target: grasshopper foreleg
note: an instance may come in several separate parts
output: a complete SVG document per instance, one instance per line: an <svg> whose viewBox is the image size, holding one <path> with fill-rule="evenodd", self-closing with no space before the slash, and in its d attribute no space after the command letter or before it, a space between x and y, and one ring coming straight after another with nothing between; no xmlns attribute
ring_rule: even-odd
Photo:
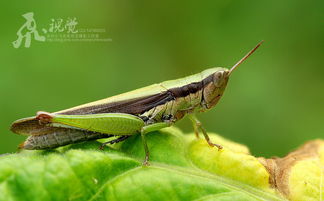
<svg viewBox="0 0 324 201"><path fill-rule="evenodd" d="M191 114L189 117L193 124L195 134L199 139L199 131L200 129L203 134L205 139L209 145L213 147L216 146L218 149L219 150L223 148L224 147L218 144L213 143L210 139L207 133L205 128L203 127L201 122L199 121L195 115Z"/></svg>

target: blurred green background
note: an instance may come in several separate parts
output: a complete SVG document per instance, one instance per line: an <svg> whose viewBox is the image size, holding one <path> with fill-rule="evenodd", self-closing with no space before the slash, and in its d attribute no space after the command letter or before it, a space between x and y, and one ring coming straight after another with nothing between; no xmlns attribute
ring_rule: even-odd
<svg viewBox="0 0 324 201"><path fill-rule="evenodd" d="M323 11L324 1L289 0L281 1L238 0L210 1L149 1L105 0L37 1L15 1L1 1L0 74L1 109L0 124L0 153L15 152L17 145L26 138L13 134L8 130L11 122L17 119L33 115L40 110L52 112L96 100L158 82L181 77L202 71L206 68L217 66L230 67L261 40L265 40L264 44L233 74L222 99L214 109L198 116L209 131L216 132L232 140L248 145L255 156L281 156L308 140L324 137L324 69L323 65L324 41ZM13 48L12 44L17 38L16 32L26 22L21 15L32 11L41 35L41 28L48 26L51 18L61 18L76 17L80 27L89 28L106 28L105 36L111 38L112 42L41 42L33 40L30 48ZM192 130L187 120L183 120L177 125L187 132Z"/></svg>

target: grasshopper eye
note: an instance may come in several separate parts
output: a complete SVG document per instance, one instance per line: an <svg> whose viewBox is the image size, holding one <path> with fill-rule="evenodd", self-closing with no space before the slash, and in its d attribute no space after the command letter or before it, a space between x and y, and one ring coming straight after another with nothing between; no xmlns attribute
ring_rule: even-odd
<svg viewBox="0 0 324 201"><path fill-rule="evenodd" d="M220 71L216 73L217 79L221 79L223 76L223 71Z"/></svg>
<svg viewBox="0 0 324 201"><path fill-rule="evenodd" d="M214 73L214 79L213 77L215 83L216 82L217 82L223 78L224 72L225 71L218 71Z"/></svg>
<svg viewBox="0 0 324 201"><path fill-rule="evenodd" d="M215 71L213 78L213 82L216 87L220 87L221 84L224 79L225 72L223 71L217 71L216 73Z"/></svg>

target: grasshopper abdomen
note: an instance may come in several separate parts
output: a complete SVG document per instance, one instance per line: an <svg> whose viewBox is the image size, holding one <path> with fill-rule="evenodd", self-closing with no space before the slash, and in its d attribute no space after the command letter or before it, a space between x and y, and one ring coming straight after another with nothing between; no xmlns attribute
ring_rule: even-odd
<svg viewBox="0 0 324 201"><path fill-rule="evenodd" d="M80 142L85 141L111 137L114 135L109 135L100 133L81 130L65 128L52 128L54 129L50 132L46 134L42 135L35 135L29 136L26 140L26 141L21 144L20 144L19 148L23 149L32 150L36 150L51 149L66 145Z"/></svg>

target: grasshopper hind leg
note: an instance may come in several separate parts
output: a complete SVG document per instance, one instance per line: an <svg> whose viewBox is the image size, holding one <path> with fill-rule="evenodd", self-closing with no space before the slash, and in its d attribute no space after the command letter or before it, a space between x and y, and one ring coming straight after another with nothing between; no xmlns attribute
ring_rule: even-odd
<svg viewBox="0 0 324 201"><path fill-rule="evenodd" d="M145 158L142 164L144 165L142 166L148 166L149 164L149 158L150 154L147 144L145 136L145 134L143 131L141 134L142 141L144 148L145 154Z"/></svg>
<svg viewBox="0 0 324 201"><path fill-rule="evenodd" d="M213 143L210 139L207 133L205 128L203 127L201 122L199 121L195 115L191 114L189 117L193 124L195 134L198 139L199 137L199 131L200 129L203 134L205 139L209 145L213 147L216 146L218 149L219 150L223 148L224 147L218 144Z"/></svg>
<svg viewBox="0 0 324 201"><path fill-rule="evenodd" d="M129 135L124 135L122 136L121 136L113 140L108 141L101 144L99 148L101 150L103 150L107 144L114 144L125 140L131 136Z"/></svg>
<svg viewBox="0 0 324 201"><path fill-rule="evenodd" d="M168 127L173 123L170 122L160 122L156 123L144 126L141 130L141 136L144 148L145 154L145 159L143 163L144 166L148 166L149 164L150 153L148 148L147 141L145 137L145 133L146 134L150 132L156 131L163 128Z"/></svg>

